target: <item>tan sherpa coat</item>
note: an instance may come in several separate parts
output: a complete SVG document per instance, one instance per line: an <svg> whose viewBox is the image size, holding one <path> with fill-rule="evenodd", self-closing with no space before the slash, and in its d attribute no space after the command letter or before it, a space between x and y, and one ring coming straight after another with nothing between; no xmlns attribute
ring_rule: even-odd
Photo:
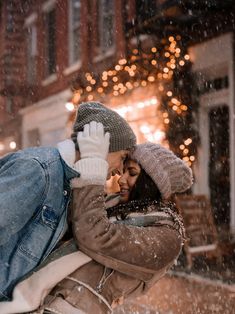
<svg viewBox="0 0 235 314"><path fill-rule="evenodd" d="M182 244L182 238L179 232L179 227L172 217L168 215L162 215L158 208L152 205L148 215L161 217L153 226L140 227L121 223L112 223L107 217L104 202L103 186L89 186L74 191L74 203L72 215L73 227L74 235L79 245L79 249L88 255L93 258L93 260L72 273L69 277L60 282L52 292L51 295L61 297L71 305L89 314L101 314L112 312L106 302L113 308L128 297L136 296L146 291L162 277L173 264L180 252Z"/></svg>

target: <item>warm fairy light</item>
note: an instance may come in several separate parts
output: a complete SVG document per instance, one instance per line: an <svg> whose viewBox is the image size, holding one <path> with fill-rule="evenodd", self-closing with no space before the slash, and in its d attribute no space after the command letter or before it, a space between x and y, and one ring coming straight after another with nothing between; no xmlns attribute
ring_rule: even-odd
<svg viewBox="0 0 235 314"><path fill-rule="evenodd" d="M165 55L165 57L170 57L170 53L168 52L166 52Z"/></svg>
<svg viewBox="0 0 235 314"><path fill-rule="evenodd" d="M172 92L170 91L168 91L167 94L168 97L171 97L172 96Z"/></svg>
<svg viewBox="0 0 235 314"><path fill-rule="evenodd" d="M184 141L184 144L187 146L191 144L192 143L192 139L190 138L188 138L188 139Z"/></svg>
<svg viewBox="0 0 235 314"><path fill-rule="evenodd" d="M152 65L156 65L157 63L157 61L153 59L151 62Z"/></svg>
<svg viewBox="0 0 235 314"><path fill-rule="evenodd" d="M164 89L165 88L161 85L158 87L159 91L163 91Z"/></svg>
<svg viewBox="0 0 235 314"><path fill-rule="evenodd" d="M185 62L182 60L180 60L179 63L180 66L184 66Z"/></svg>
<svg viewBox="0 0 235 314"><path fill-rule="evenodd" d="M108 71L108 76L112 76L113 75L113 71L111 70Z"/></svg>
<svg viewBox="0 0 235 314"><path fill-rule="evenodd" d="M180 57L180 54L179 53L175 53L175 57L178 58Z"/></svg>
<svg viewBox="0 0 235 314"><path fill-rule="evenodd" d="M155 80L154 76L150 76L147 78L149 82L154 82Z"/></svg>
<svg viewBox="0 0 235 314"><path fill-rule="evenodd" d="M103 87L107 87L108 86L108 82L104 82L102 83Z"/></svg>
<svg viewBox="0 0 235 314"><path fill-rule="evenodd" d="M148 106L149 105L156 105L157 105L158 101L157 98L153 97L155 98L151 98L149 101L149 104L148 103L147 101Z"/></svg>
<svg viewBox="0 0 235 314"><path fill-rule="evenodd" d="M117 82L118 80L118 76L117 78L116 76L112 78L113 82Z"/></svg>
<svg viewBox="0 0 235 314"><path fill-rule="evenodd" d="M93 89L92 88L91 86L87 86L86 89L87 92L89 92Z"/></svg>
<svg viewBox="0 0 235 314"><path fill-rule="evenodd" d="M178 147L182 150L186 149L185 148L185 145L182 144Z"/></svg>
<svg viewBox="0 0 235 314"><path fill-rule="evenodd" d="M134 49L132 50L133 54L138 54L138 49Z"/></svg>
<svg viewBox="0 0 235 314"><path fill-rule="evenodd" d="M174 41L174 38L175 37L171 36L168 38L170 42Z"/></svg>
<svg viewBox="0 0 235 314"><path fill-rule="evenodd" d="M183 151L183 154L186 155L190 152L189 151L186 147Z"/></svg>
<svg viewBox="0 0 235 314"><path fill-rule="evenodd" d="M176 48L175 51L178 55L181 51L181 49L180 48Z"/></svg>
<svg viewBox="0 0 235 314"><path fill-rule="evenodd" d="M121 70L121 66L120 65L116 65L115 68L116 72L117 71Z"/></svg>
<svg viewBox="0 0 235 314"><path fill-rule="evenodd" d="M93 79L89 82L93 85L97 84L96 83L96 80Z"/></svg>
<svg viewBox="0 0 235 314"><path fill-rule="evenodd" d="M153 135L155 140L157 143L162 142L165 138L165 132L161 130L156 130Z"/></svg>
<svg viewBox="0 0 235 314"><path fill-rule="evenodd" d="M103 92L103 88L101 87L99 87L97 91L99 92L97 93L102 93Z"/></svg>
<svg viewBox="0 0 235 314"><path fill-rule="evenodd" d="M147 84L147 83L145 80L141 82L141 84L144 88Z"/></svg>
<svg viewBox="0 0 235 314"><path fill-rule="evenodd" d="M194 157L193 155L189 157L190 161L195 161L195 155Z"/></svg>
<svg viewBox="0 0 235 314"><path fill-rule="evenodd" d="M172 98L171 101L173 104L178 104L179 102L176 98Z"/></svg>
<svg viewBox="0 0 235 314"><path fill-rule="evenodd" d="M166 112L164 112L163 115L164 118L167 118L168 117L168 113Z"/></svg>
<svg viewBox="0 0 235 314"><path fill-rule="evenodd" d="M163 78L167 79L168 78L168 74L166 73L164 73L163 76Z"/></svg>
<svg viewBox="0 0 235 314"><path fill-rule="evenodd" d="M125 65L127 62L127 60L125 59L121 59L118 61L119 65Z"/></svg>
<svg viewBox="0 0 235 314"><path fill-rule="evenodd" d="M166 73L170 72L168 71L170 70L166 67L162 70Z"/></svg>
<svg viewBox="0 0 235 314"><path fill-rule="evenodd" d="M67 110L72 112L73 110L74 112L75 107L73 103L71 102L67 102L65 105L65 106Z"/></svg>
<svg viewBox="0 0 235 314"><path fill-rule="evenodd" d="M164 118L164 123L167 124L169 124L170 121L167 117L165 120Z"/></svg>
<svg viewBox="0 0 235 314"><path fill-rule="evenodd" d="M149 106L156 106L158 103L158 101L156 97L153 97L151 98L141 102L133 103L130 105L121 105L114 109L117 112L122 116L125 117L126 113L129 112L133 111L133 107L134 108L142 109L145 108ZM125 89L125 87L122 88Z"/></svg>
<svg viewBox="0 0 235 314"><path fill-rule="evenodd" d="M187 111L188 107L185 105L181 105L180 107L183 111Z"/></svg>
<svg viewBox="0 0 235 314"><path fill-rule="evenodd" d="M172 64L170 65L171 69L175 69L176 68L175 64Z"/></svg>
<svg viewBox="0 0 235 314"><path fill-rule="evenodd" d="M157 51L157 48L156 47L152 47L151 51L154 53L158 52Z"/></svg>
<svg viewBox="0 0 235 314"><path fill-rule="evenodd" d="M17 146L15 141L11 141L9 144L10 149L14 150L16 147Z"/></svg>
<svg viewBox="0 0 235 314"><path fill-rule="evenodd" d="M190 57L187 53L184 57L185 60L189 60L190 58Z"/></svg>
<svg viewBox="0 0 235 314"><path fill-rule="evenodd" d="M184 162L185 161L189 161L189 157L187 156L185 157L183 157Z"/></svg>
<svg viewBox="0 0 235 314"><path fill-rule="evenodd" d="M88 95L88 100L91 101L94 99L93 95Z"/></svg>
<svg viewBox="0 0 235 314"><path fill-rule="evenodd" d="M144 134L150 133L150 131L151 131L149 126L147 125L141 125L140 127L140 131Z"/></svg>

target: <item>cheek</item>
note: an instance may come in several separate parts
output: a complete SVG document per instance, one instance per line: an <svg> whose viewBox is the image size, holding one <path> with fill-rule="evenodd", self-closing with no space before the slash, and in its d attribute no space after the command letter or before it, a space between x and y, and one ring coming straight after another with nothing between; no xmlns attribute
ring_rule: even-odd
<svg viewBox="0 0 235 314"><path fill-rule="evenodd" d="M135 177L129 177L128 184L129 188L131 188L131 190L134 186L136 182L137 178Z"/></svg>

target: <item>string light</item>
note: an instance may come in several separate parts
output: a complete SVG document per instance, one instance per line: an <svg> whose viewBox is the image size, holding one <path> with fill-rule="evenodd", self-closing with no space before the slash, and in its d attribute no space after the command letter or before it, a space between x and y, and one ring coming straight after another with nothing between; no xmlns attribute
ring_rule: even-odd
<svg viewBox="0 0 235 314"><path fill-rule="evenodd" d="M76 104L81 100L93 100L97 93L100 97L110 94L116 97L123 95L131 90L140 86L144 89L158 80L157 90L162 94L167 87L165 92L169 100L168 104L169 108L173 115L180 115L184 116L188 110L188 106L175 97L172 91L168 89L175 71L186 65L190 58L189 54L183 54L179 44L181 38L179 34L175 36L170 36L162 42L162 49L158 49L154 46L148 51L144 52L136 48L132 49L131 54L126 58L121 58L113 67L103 71L99 77L95 77L89 72L85 73L85 86L81 87L75 91L68 110L68 103L65 105L67 110L73 111ZM152 99L128 105L118 106L119 113L124 116L135 108L139 109L158 104L157 99ZM182 158L189 163L195 162L195 157L190 151L188 147L192 142L192 138L188 138L179 146L182 153ZM172 116L165 111L162 115L166 129L171 121ZM149 133L149 138L153 139L160 138L160 134Z"/></svg>

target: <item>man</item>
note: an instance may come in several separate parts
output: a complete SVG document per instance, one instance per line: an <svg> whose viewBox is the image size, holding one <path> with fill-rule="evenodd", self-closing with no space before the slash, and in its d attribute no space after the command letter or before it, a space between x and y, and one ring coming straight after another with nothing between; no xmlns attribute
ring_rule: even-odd
<svg viewBox="0 0 235 314"><path fill-rule="evenodd" d="M92 172L92 167L86 167L82 163L82 170L78 161L80 157L76 141L78 132L83 130L84 125L92 121L101 122L104 126L105 132L110 132L110 144L108 158L108 178L113 173L120 172L123 166L123 162L129 152L136 144L136 137L126 121L115 112L96 102L92 102L79 105L71 139L75 142L68 140L58 144L58 149L46 147L36 148L30 148L10 154L0 159L0 267L1 271L0 282L0 301L9 299L13 288L18 281L42 262L50 253L64 234L67 228L68 205L71 198L72 186L79 186L80 173L85 181L89 182L89 176ZM101 172L103 163L99 165ZM76 147L75 152L74 143Z"/></svg>

